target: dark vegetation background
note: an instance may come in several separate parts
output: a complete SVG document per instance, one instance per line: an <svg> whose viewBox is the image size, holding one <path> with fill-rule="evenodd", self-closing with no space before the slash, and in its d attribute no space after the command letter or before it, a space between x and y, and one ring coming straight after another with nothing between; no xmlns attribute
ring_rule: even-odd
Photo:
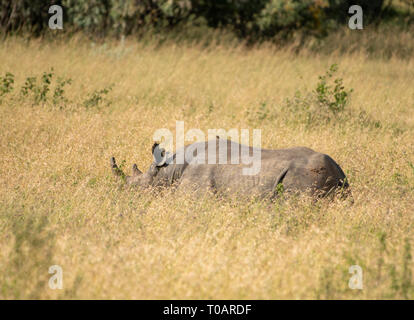
<svg viewBox="0 0 414 320"><path fill-rule="evenodd" d="M59 36L82 32L95 40L110 37L130 36L149 41L161 41L172 40L176 42L187 41L209 44L213 41L224 43L243 42L250 46L263 42L281 45L292 44L298 52L305 47L314 51L330 53L333 51L346 52L358 50L356 43L364 47L369 55L388 58L394 55L403 58L411 56L414 51L413 31L414 13L414 0L254 0L217 0L213 1L201 0L63 0L55 1L33 0L0 0L0 32L3 36L13 34L29 36ZM352 32L348 27L348 7L357 3L363 8L365 33ZM49 30L48 25L49 15L47 10L53 3L63 7L64 15L64 30ZM396 33L403 35L400 39L394 37Z"/></svg>
<svg viewBox="0 0 414 320"><path fill-rule="evenodd" d="M100 36L109 35L125 35L138 34L150 30L158 32L168 32L180 27L204 27L214 29L227 29L239 37L255 41L274 38L279 35L287 36L296 30L301 30L309 34L321 36L325 35L339 26L345 24L349 18L348 9L351 5L357 4L361 5L364 11L364 23L377 24L381 21L397 24L402 28L407 28L413 23L414 19L413 11L414 1L410 0L347 0L343 1L337 0L217 0L213 1L199 0L65 0L55 1L33 0L0 0L0 26L3 33L27 31L37 35L48 28L48 8L53 4L58 4L64 8L65 18L65 28L77 31L81 30L88 33Z"/></svg>

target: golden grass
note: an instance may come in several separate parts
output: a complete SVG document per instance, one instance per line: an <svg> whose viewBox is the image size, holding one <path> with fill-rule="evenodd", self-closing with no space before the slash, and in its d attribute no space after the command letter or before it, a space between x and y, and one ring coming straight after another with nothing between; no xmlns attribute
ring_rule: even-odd
<svg viewBox="0 0 414 320"><path fill-rule="evenodd" d="M414 218L414 159L414 60L369 60L364 54L320 56L303 53L297 57L287 50L277 51L267 47L250 49L213 46L206 48L185 45L143 46L131 41L102 45L74 39L65 43L37 41L26 42L10 37L0 46L0 76L9 71L16 75L15 90L4 98L0 110L0 298L48 298L221 299L321 299L414 298L412 254ZM231 128L261 128L263 148L280 148L301 145L329 154L340 164L349 178L355 202L323 200L315 204L303 198L293 198L271 205L254 201L180 198L167 190L161 195L119 189L107 165L111 155L126 161L127 170L134 161L142 171L150 164L153 132L159 128L175 129L175 120L185 121L186 129ZM300 122L288 121L285 114L261 120L255 116L263 102L269 110L276 110L298 90L304 92L313 90L319 78L332 63L338 63L346 88L353 88L350 121L307 126ZM21 98L18 92L27 76L38 75L52 67L57 76L71 77L73 82L64 93L69 101L59 105L49 102L35 106L31 98ZM106 96L111 103L88 108L82 105L89 93L112 85L114 89ZM53 263L63 267L63 290L50 290L48 269ZM348 268L355 263L363 268L363 290L350 290ZM358 118L362 110L379 123L379 127L358 125Z"/></svg>

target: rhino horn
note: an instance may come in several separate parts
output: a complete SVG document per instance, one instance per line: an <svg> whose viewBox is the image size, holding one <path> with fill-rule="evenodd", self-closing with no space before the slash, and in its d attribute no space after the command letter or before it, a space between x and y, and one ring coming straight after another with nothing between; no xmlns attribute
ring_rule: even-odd
<svg viewBox="0 0 414 320"><path fill-rule="evenodd" d="M143 173L138 169L138 168L136 164L133 164L132 169L132 174L133 176L137 176Z"/></svg>
<svg viewBox="0 0 414 320"><path fill-rule="evenodd" d="M117 166L116 161L114 157L111 157L110 160L110 164L113 174L116 176L124 177L125 175L121 169Z"/></svg>

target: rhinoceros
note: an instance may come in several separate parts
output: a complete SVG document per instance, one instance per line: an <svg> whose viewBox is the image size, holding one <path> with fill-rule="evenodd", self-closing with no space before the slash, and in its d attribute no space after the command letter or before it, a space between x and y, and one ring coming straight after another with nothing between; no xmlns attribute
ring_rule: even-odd
<svg viewBox="0 0 414 320"><path fill-rule="evenodd" d="M186 146L173 155L168 157L163 149L156 142L152 148L154 159L147 172L142 173L135 163L132 168L132 175L127 177L117 165L114 156L110 160L110 165L115 176L122 177L128 186L134 186L143 188L152 187L167 187L174 186L178 191L201 193L208 191L219 194L254 196L276 198L281 192L305 192L322 197L338 189L346 190L349 186L347 179L342 169L330 156L315 151L306 147L296 147L275 150L256 148L240 144L230 140L221 139L217 137L216 141L197 142ZM242 161L256 153L259 157L260 170L253 174L246 173L247 161ZM209 154L209 147L214 146L211 150L216 151ZM184 158L183 162L177 161L179 157ZM200 155L207 156L204 160Z"/></svg>

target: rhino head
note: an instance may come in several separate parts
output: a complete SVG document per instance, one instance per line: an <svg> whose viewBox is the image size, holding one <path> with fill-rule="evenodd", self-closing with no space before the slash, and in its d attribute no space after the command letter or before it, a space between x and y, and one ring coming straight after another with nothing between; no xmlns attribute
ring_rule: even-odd
<svg viewBox="0 0 414 320"><path fill-rule="evenodd" d="M159 148L159 143L155 143L152 148L152 153L154 157L154 162L150 166L148 170L144 173L138 169L137 165L133 163L132 170L132 175L128 176L119 168L114 157L110 157L110 164L113 174L118 177L125 181L126 185L131 186L143 187L145 188L151 186L160 169L164 166L165 158L165 150Z"/></svg>

